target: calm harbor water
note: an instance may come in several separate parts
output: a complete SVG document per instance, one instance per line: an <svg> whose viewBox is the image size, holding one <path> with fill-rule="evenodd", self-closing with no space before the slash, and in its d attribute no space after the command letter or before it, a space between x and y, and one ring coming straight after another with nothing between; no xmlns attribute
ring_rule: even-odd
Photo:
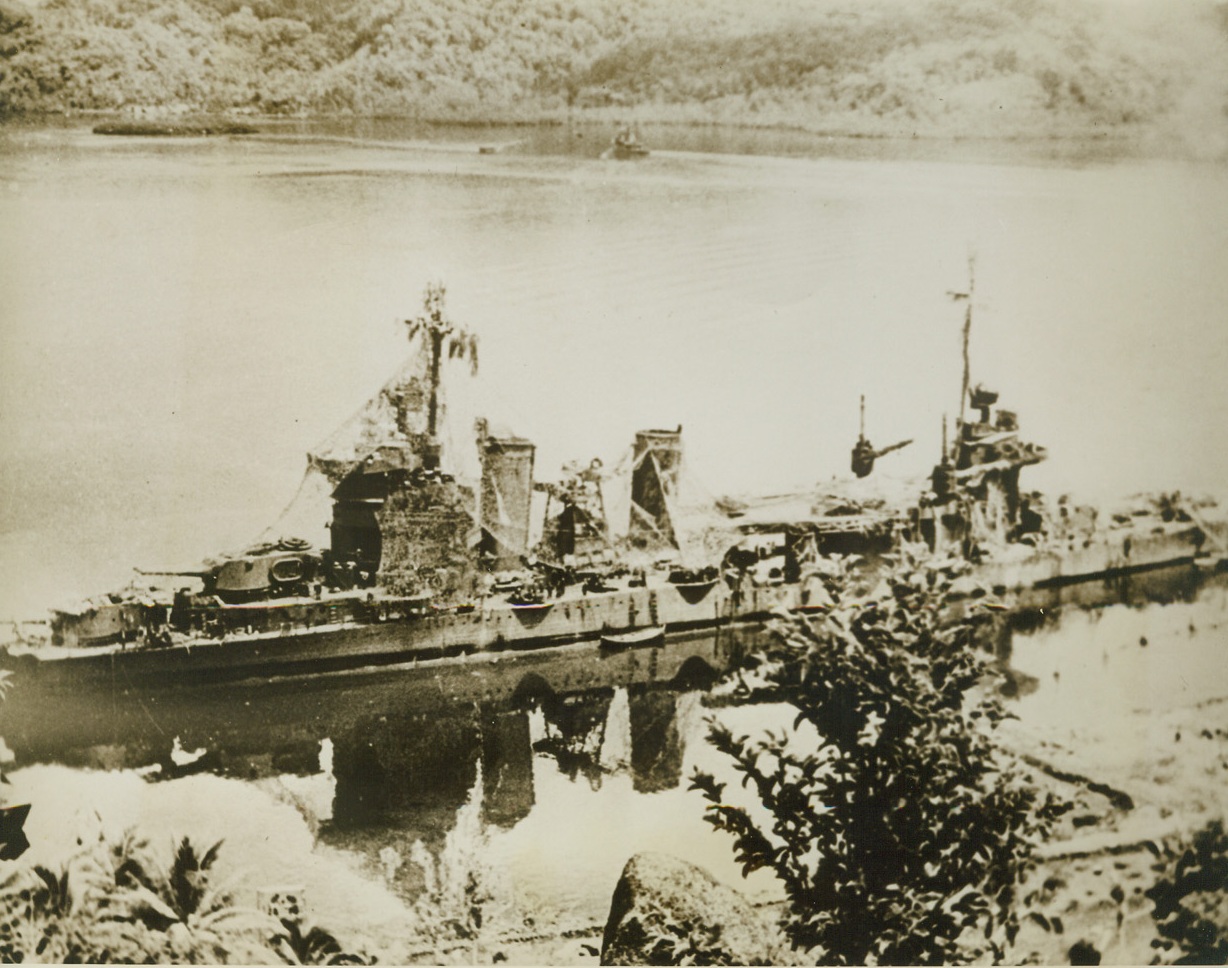
<svg viewBox="0 0 1228 968"><path fill-rule="evenodd" d="M127 581L133 567L184 567L250 539L279 514L298 486L304 457L385 380L406 350L398 320L413 314L428 279L446 280L452 314L482 336L480 381L455 376L451 402L457 416L480 412L536 441L542 478L568 459L616 458L638 427L684 425L689 468L715 494L786 489L845 474L863 391L873 441L917 440L882 469L900 475L926 472L938 447L941 417L958 406L960 309L946 293L966 287L968 249L977 253L973 367L1052 456L1026 478L1034 487L1096 498L1150 488L1221 491L1228 478L1227 328L1228 172L1217 166L1079 155L1022 159L822 145L783 135L756 157L745 144L648 134L657 151L637 165L602 161L597 133L372 128L292 129L245 140L107 139L75 125L0 128L0 618L21 617ZM333 922L396 939L430 864L460 868L480 857L512 925L526 912L562 926L600 921L619 868L635 850L666 849L739 881L726 841L702 823L702 800L685 788L692 767L723 768L703 739L705 710L697 692L613 684L549 707L456 710L428 719L375 680L363 684L190 701L97 714L99 733L19 759L14 792L40 804L30 828L50 844L98 810L106 824L228 838L227 863L267 881L301 885ZM1014 662L1039 684L1019 709L1038 720L1099 703L1126 716L1217 699L1226 691L1208 671L1224 642L1223 595L1176 608L1112 609L1018 642ZM205 774L151 784L132 770L166 760L175 739L212 757ZM721 710L736 728L777 725L779 710Z"/></svg>
<svg viewBox="0 0 1228 968"><path fill-rule="evenodd" d="M1221 166L1156 161L996 164L889 158L772 157L661 150L635 165L600 160L592 136L568 154L477 154L498 132L410 132L399 142L384 125L369 144L330 128L327 139L114 139L75 126L0 129L0 617L36 617L47 607L126 582L132 567L183 567L247 541L274 519L296 491L307 450L322 441L388 378L407 347L397 321L415 313L426 281L444 279L453 316L481 334L480 378L450 380L456 415L481 412L538 443L537 474L549 478L564 460L615 459L639 427L684 425L689 468L712 493L768 492L845 475L862 392L872 441L916 440L882 464L885 474L926 473L939 446L941 418L958 407L962 310L946 293L966 287L969 249L977 254L974 368L1052 456L1027 477L1036 488L1094 496L1151 488L1221 490L1228 481L1228 328L1223 325L1228 296L1228 171Z"/></svg>

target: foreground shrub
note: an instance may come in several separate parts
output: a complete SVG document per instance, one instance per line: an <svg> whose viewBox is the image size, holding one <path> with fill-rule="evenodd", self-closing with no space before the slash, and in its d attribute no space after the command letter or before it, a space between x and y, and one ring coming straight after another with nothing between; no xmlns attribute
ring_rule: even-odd
<svg viewBox="0 0 1228 968"><path fill-rule="evenodd" d="M1153 916L1160 936L1156 946L1175 957L1171 964L1228 964L1228 836L1221 821L1217 819L1195 834L1189 842L1170 852L1168 870L1145 895L1154 902Z"/></svg>
<svg viewBox="0 0 1228 968"><path fill-rule="evenodd" d="M982 686L989 673L977 638L992 625L990 612L956 619L945 604L950 575L910 562L878 588L875 601L853 601L847 575L830 580L833 606L816 616L783 621L757 660L764 687L758 698L786 703L796 711L792 730L751 739L710 723L709 741L729 756L770 817L770 827L761 826L748 810L725 803L723 784L700 772L692 780L709 802L708 821L731 834L745 874L764 867L776 873L789 900L783 926L794 946L832 964L948 964L991 956L1000 960L1017 933L1016 888L1031 864L1033 849L1069 805L1039 794L1014 760L995 745L992 733L1005 714L993 691Z"/></svg>
<svg viewBox="0 0 1228 968"><path fill-rule="evenodd" d="M318 928L308 929L296 922L280 922L236 903L233 892L217 881L214 868L222 843L202 848L186 836L175 844L168 862L131 830L115 841L99 836L55 869L37 863L12 870L0 884L0 958L7 963L301 963L362 964L362 959L344 952L332 936Z"/></svg>

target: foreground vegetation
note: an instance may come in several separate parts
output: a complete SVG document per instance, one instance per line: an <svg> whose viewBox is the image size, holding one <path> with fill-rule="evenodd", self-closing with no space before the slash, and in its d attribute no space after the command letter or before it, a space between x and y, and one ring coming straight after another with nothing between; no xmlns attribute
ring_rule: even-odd
<svg viewBox="0 0 1228 968"><path fill-rule="evenodd" d="M722 0L685 4L664 0L342 0L51 0L29 8L17 0L0 0L0 115L89 110L242 111L263 114L376 114L447 120L542 120L580 111L658 119L781 125L848 133L1017 135L1224 126L1228 89L1227 4L1106 5L1052 0L823 0L776 0L748 5Z"/></svg>
<svg viewBox="0 0 1228 968"><path fill-rule="evenodd" d="M179 963L366 964L362 957L345 952L331 933L296 919L281 919L236 905L234 893L218 882L214 870L221 843L202 848L185 836L176 844L167 860L133 830L113 840L98 835L56 869L37 864L11 869L0 884L0 957L7 963Z"/></svg>
<svg viewBox="0 0 1228 968"><path fill-rule="evenodd" d="M1008 963L1035 958L1037 924L1074 963L1099 964L1103 945L1121 942L1128 890L1115 883L1104 907L1055 902L1067 873L1039 848L1088 826L1088 798L1074 786L1055 786L1021 759L998 727L1011 716L999 698L995 644L1005 618L996 602L953 595L962 566L911 556L906 547L897 568L873 586L833 561L822 578L828 597L817 614L778 620L773 637L728 678L736 697L790 706L793 726L776 734L740 735L710 719L708 740L731 760L748 793L736 793L707 773L697 772L691 783L708 801L707 820L730 836L745 873L762 868L775 873L787 901L780 925L796 949L823 964L915 964ZM1116 870L1133 849L1154 882L1129 908L1151 918L1151 964L1222 964L1228 956L1228 841L1219 812L1212 812L1200 828L1118 845ZM1065 793L1073 793L1084 815L1058 823L1075 803ZM708 963L722 963L719 944L703 953ZM1028 941L1019 936L1025 923L1034 928ZM1063 921L1080 924L1067 938Z"/></svg>
<svg viewBox="0 0 1228 968"><path fill-rule="evenodd" d="M951 575L910 560L869 594L848 574L827 579L830 605L815 616L784 623L758 659L760 699L787 703L796 712L792 731L758 738L737 735L713 721L709 740L729 757L770 817L770 824L726 801L724 786L701 772L692 781L709 802L708 821L733 835L736 853L747 872L764 867L776 872L789 902L783 926L793 945L829 964L963 964L989 956L1001 964L1020 927L1018 891L1035 851L1070 804L1039 790L1017 761L994 742L995 727L1006 714L994 690L985 688L988 667L981 647L996 622L990 609L954 617L949 610Z"/></svg>

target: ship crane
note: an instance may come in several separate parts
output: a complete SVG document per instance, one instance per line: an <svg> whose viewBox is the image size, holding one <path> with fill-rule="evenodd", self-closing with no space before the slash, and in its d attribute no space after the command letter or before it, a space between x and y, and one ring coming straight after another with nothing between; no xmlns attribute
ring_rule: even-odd
<svg viewBox="0 0 1228 968"><path fill-rule="evenodd" d="M582 466L577 462L570 462L562 467L565 477L560 482L533 481L533 490L546 494L548 502L557 501L561 504L578 506L599 519L602 529L606 531L606 519L604 501L601 484L605 477L602 461L596 457L586 466ZM547 504L547 517L550 510Z"/></svg>
<svg viewBox="0 0 1228 968"><path fill-rule="evenodd" d="M859 437L851 453L851 469L858 478L866 478L873 470L875 462L878 458L904 447L912 443L912 439L908 439L894 443L886 447L878 449L874 448L865 434L865 398L863 394L860 399L860 424Z"/></svg>
<svg viewBox="0 0 1228 968"><path fill-rule="evenodd" d="M612 550L602 485L606 475L600 458L595 458L587 465L571 462L563 466L564 478L558 482L534 481L533 490L546 495L545 524L542 544L560 560L567 556L590 556ZM552 518L552 505L557 502L560 510Z"/></svg>

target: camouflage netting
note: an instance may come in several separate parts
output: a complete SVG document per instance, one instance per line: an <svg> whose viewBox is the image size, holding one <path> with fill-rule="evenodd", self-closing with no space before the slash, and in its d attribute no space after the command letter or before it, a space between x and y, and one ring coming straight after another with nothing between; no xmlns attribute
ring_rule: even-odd
<svg viewBox="0 0 1228 968"><path fill-rule="evenodd" d="M533 469L535 449L531 442L508 433L492 434L488 422L480 420L478 428L482 452L482 466L479 515L482 530L480 551L484 559L496 570L514 570L520 568L529 551L533 497Z"/></svg>
<svg viewBox="0 0 1228 968"><path fill-rule="evenodd" d="M644 567L661 558L671 559L688 568L699 568L719 563L728 549L740 539L739 523L722 513L715 498L690 470L682 456L668 468L663 467L651 449L637 457L629 447L601 483L612 536L622 544L632 544L626 555L627 562L634 567ZM633 480L637 473L644 476L641 496L649 494L648 504L659 496L659 513L655 515L632 500ZM639 538L632 542L627 541L638 531Z"/></svg>
<svg viewBox="0 0 1228 968"><path fill-rule="evenodd" d="M673 522L683 456L680 428L676 431L643 431L637 432L631 478L631 502L628 532L628 541L631 547L646 551L662 551L680 546Z"/></svg>
<svg viewBox="0 0 1228 968"><path fill-rule="evenodd" d="M361 466L410 472L418 468L426 430L429 391L427 354L419 352L408 358L386 384L330 437L308 454L308 466L298 493L273 525L259 535L259 541L302 536L318 547L328 547L333 490ZM736 524L718 510L714 498L689 474L680 454L663 454L652 448L639 454L629 447L616 466L599 474L611 540L624 545L629 532L638 533L639 549L631 552L631 564L645 564L659 558L672 558L691 568L716 563L739 536ZM443 402L440 386L439 435L443 443L443 469L463 482L457 493L431 512L447 522L447 528L424 518L397 524L393 521L399 507L412 516L429 512L409 507L416 502L404 494L390 500L379 519L384 536L381 581L403 593L417 593L421 569L456 571L461 554L432 552L423 560L410 557L406 543L411 533L422 533L437 550L445 545L431 535L449 529L464 534L464 547L473 548L481 538L472 534L479 510L473 489L482 489L473 419L460 426ZM521 466L503 469L483 486L481 517L490 551L503 567L511 567L537 536L545 495L532 493ZM520 443L506 428L488 425L485 438ZM466 579L458 573L429 584L462 590ZM462 392L458 398L462 421L477 403ZM630 501L635 477L642 492L639 503ZM527 505L533 509L527 527L524 520Z"/></svg>
<svg viewBox="0 0 1228 968"><path fill-rule="evenodd" d="M323 443L307 455L309 468L320 472L334 487L372 453L382 448L396 445L417 454L426 435L429 394L429 360L425 353L416 353L405 361L394 375L376 394Z"/></svg>
<svg viewBox="0 0 1228 968"><path fill-rule="evenodd" d="M472 599L477 588L473 549L479 539L475 519L475 496L472 489L453 481L429 480L417 482L407 478L392 489L377 516L383 543L379 577L380 584L390 593L402 595L429 595L445 601L463 602Z"/></svg>
<svg viewBox="0 0 1228 968"><path fill-rule="evenodd" d="M410 470L419 466L427 425L429 356L422 351L414 351L380 390L323 442L308 454L307 467L297 493L277 520L257 536L257 542L300 536L321 549L330 545L329 524L332 517L332 493L339 483L362 463L377 460L382 465ZM445 402L445 386L439 386L439 429L445 443L442 468L467 480L474 477L476 457L466 460L465 442L472 440L472 432L456 433Z"/></svg>

